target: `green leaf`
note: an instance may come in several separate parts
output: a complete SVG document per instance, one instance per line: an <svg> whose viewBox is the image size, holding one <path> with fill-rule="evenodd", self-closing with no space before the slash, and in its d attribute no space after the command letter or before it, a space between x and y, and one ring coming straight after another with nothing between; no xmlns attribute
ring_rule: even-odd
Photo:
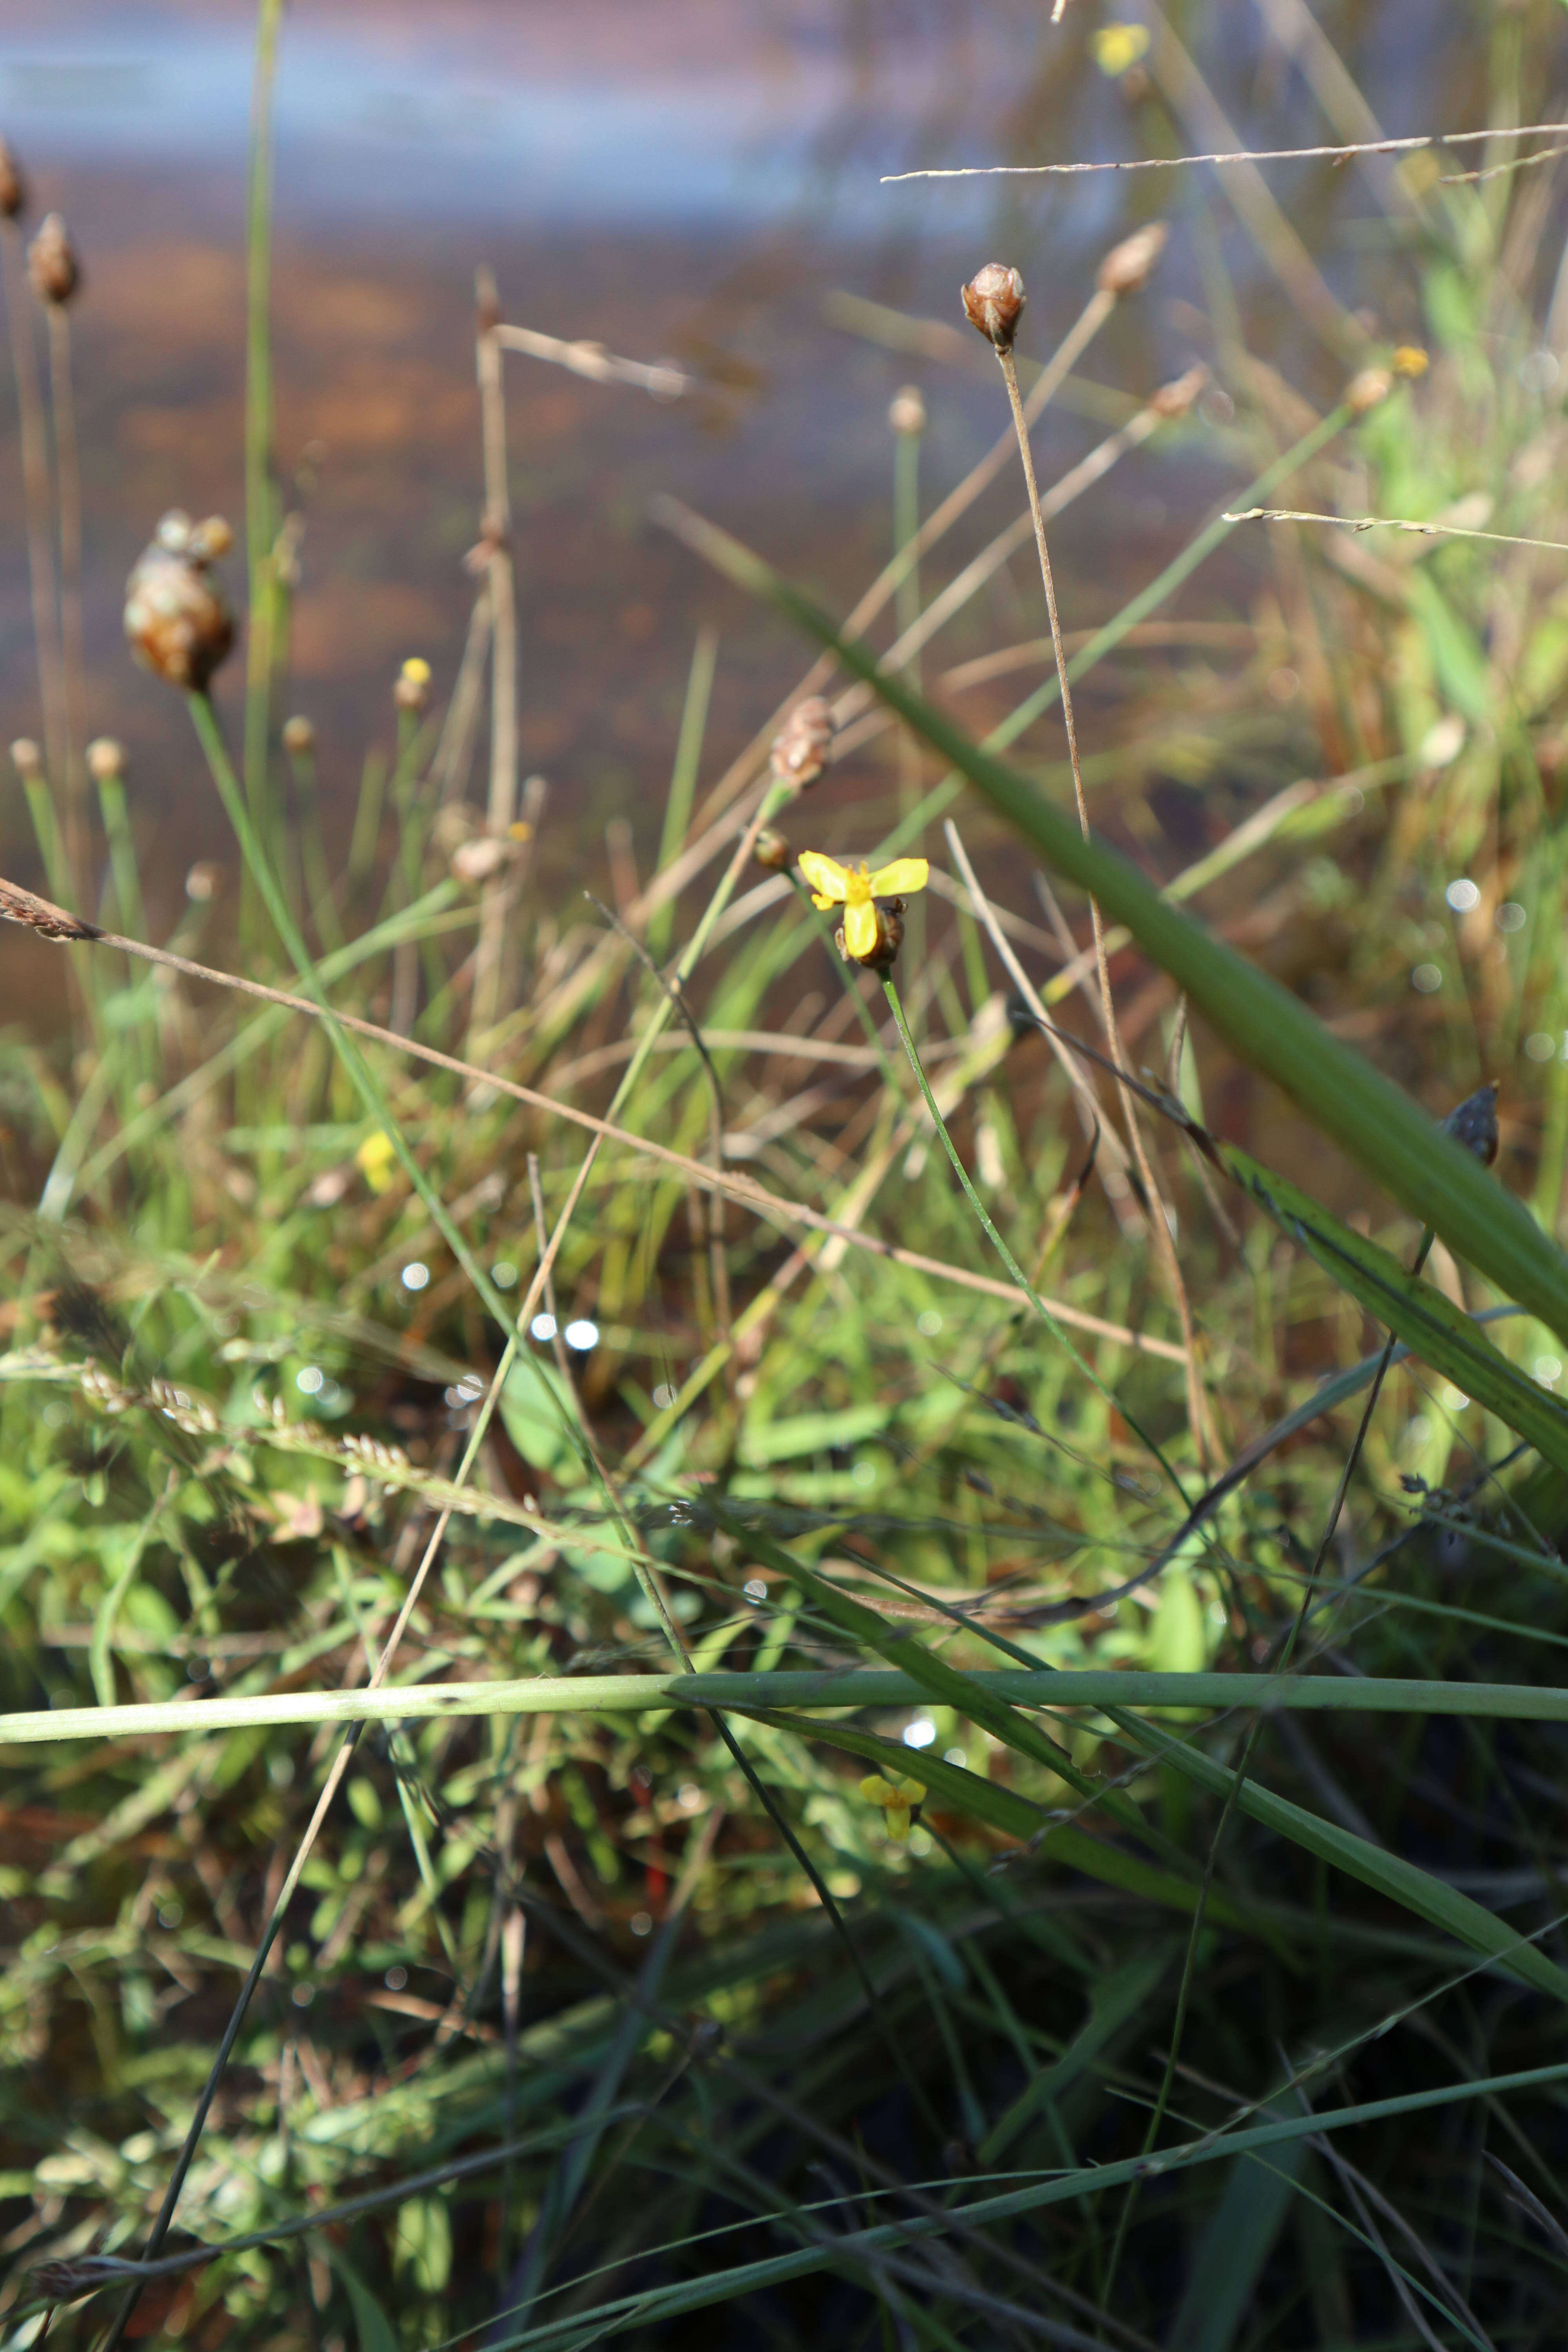
<svg viewBox="0 0 1568 2352"><path fill-rule="evenodd" d="M1561 1338L1568 1338L1568 1258L1464 1147L1438 1130L1418 1105L1321 1024L1296 995L1214 938L1098 838L1084 839L1075 818L994 754L984 751L899 677L880 672L874 654L842 638L817 605L732 538L668 502L664 510L688 541L737 583L773 602L937 751L1062 875L1096 898L1107 917L1122 923L1239 1055L1275 1080L1329 1136L1413 1214Z"/></svg>
<svg viewBox="0 0 1568 2352"><path fill-rule="evenodd" d="M334 2249L330 2257L348 2293L354 2316L361 2352L400 2352L397 2336L376 2297L342 2254Z"/></svg>
<svg viewBox="0 0 1568 2352"><path fill-rule="evenodd" d="M1222 2195L1203 2232L1170 2336L1171 2352L1228 2352L1247 2314L1257 2283L1283 2223L1307 2149L1305 2141L1296 2139L1267 2161L1242 2155L1234 2163ZM1296 2104L1280 2097L1268 2103L1262 2113L1280 2118L1300 2111Z"/></svg>
<svg viewBox="0 0 1568 2352"><path fill-rule="evenodd" d="M1568 1470L1568 1408L1492 1345L1470 1318L1431 1285L1408 1273L1389 1252L1344 1225L1299 1189L1228 1143L1215 1146L1219 1161L1234 1178L1333 1279L1398 1335L1411 1351L1493 1412L1559 1469Z"/></svg>

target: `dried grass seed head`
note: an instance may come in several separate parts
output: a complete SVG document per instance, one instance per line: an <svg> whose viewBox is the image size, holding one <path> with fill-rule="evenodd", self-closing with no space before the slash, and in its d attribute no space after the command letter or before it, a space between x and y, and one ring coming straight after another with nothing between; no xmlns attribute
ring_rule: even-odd
<svg viewBox="0 0 1568 2352"><path fill-rule="evenodd" d="M1164 222L1152 222L1120 242L1104 258L1098 272L1097 282L1100 291L1121 298L1140 292L1146 286L1168 240L1169 231Z"/></svg>
<svg viewBox="0 0 1568 2352"><path fill-rule="evenodd" d="M1011 352L1026 298L1020 272L1006 264L992 263L984 266L962 289L963 307L971 323L990 341L998 353Z"/></svg>
<svg viewBox="0 0 1568 2352"><path fill-rule="evenodd" d="M1210 371L1205 364L1198 363L1179 377L1158 388L1151 398L1149 405L1159 417L1166 421L1177 419L1188 414L1209 383Z"/></svg>
<svg viewBox="0 0 1568 2352"><path fill-rule="evenodd" d="M921 388L907 384L896 394L890 404L889 415L890 425L895 434L909 437L917 437L924 433L928 420L926 404Z"/></svg>
<svg viewBox="0 0 1568 2352"><path fill-rule="evenodd" d="M27 191L26 180L8 144L0 138L0 217L16 220L25 211L27 199Z"/></svg>
<svg viewBox="0 0 1568 2352"><path fill-rule="evenodd" d="M210 573L209 564L233 542L228 525L216 516L195 526L182 510L172 510L162 519L153 541L135 564L128 581L123 626L135 656L157 677L184 691L201 693L233 646L235 618L220 584Z"/></svg>
<svg viewBox="0 0 1568 2352"><path fill-rule="evenodd" d="M1352 415L1358 416L1365 415L1386 400L1393 389L1394 380L1390 371L1383 367L1372 366L1360 371L1346 387L1343 399Z"/></svg>
<svg viewBox="0 0 1568 2352"><path fill-rule="evenodd" d="M124 774L125 754L123 746L115 739L104 737L95 740L87 746L86 760L89 774L95 782L103 782L118 780Z"/></svg>
<svg viewBox="0 0 1568 2352"><path fill-rule="evenodd" d="M51 213L45 217L27 254L28 273L34 292L43 304L58 307L68 303L79 289L82 279L79 260L60 214Z"/></svg>
<svg viewBox="0 0 1568 2352"><path fill-rule="evenodd" d="M794 708L772 744L770 757L771 772L777 782L802 791L816 782L822 772L833 742L834 723L830 709L824 697L808 697Z"/></svg>

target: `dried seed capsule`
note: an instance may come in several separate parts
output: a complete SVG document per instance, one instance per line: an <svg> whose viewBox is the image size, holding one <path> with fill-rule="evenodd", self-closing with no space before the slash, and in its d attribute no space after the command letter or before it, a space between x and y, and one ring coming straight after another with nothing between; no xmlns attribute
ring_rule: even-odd
<svg viewBox="0 0 1568 2352"><path fill-rule="evenodd" d="M128 583L124 618L125 633L138 659L157 676L184 691L201 693L233 646L235 619L220 585L210 574L208 565L231 542L231 534L222 518L213 518L195 527L181 510L173 510L162 519L154 540L135 564Z"/></svg>
<svg viewBox="0 0 1568 2352"><path fill-rule="evenodd" d="M95 782L105 782L117 780L123 775L125 761L124 749L116 740L105 737L97 739L87 746L86 757L89 772Z"/></svg>
<svg viewBox="0 0 1568 2352"><path fill-rule="evenodd" d="M988 338L999 353L1011 351L1026 299L1020 272L1008 266L994 262L984 266L962 290L962 300L966 316L977 331Z"/></svg>
<svg viewBox="0 0 1568 2352"><path fill-rule="evenodd" d="M1497 1117L1498 1086L1492 1081L1461 1101L1442 1123L1446 1130L1489 1167L1496 1160L1499 1146L1499 1128Z"/></svg>
<svg viewBox="0 0 1568 2352"><path fill-rule="evenodd" d="M1200 362L1176 379L1160 387L1151 398L1150 406L1162 419L1174 420L1187 414L1202 394L1209 380L1209 369Z"/></svg>
<svg viewBox="0 0 1568 2352"><path fill-rule="evenodd" d="M36 297L47 305L60 306L69 301L79 287L81 275L79 259L61 215L53 212L45 217L27 255L28 274Z"/></svg>
<svg viewBox="0 0 1568 2352"><path fill-rule="evenodd" d="M1369 367L1359 372L1347 386L1343 395L1344 402L1354 415L1365 415L1386 399L1393 388L1393 378L1388 370L1381 367Z"/></svg>
<svg viewBox="0 0 1568 2352"><path fill-rule="evenodd" d="M315 729L310 719L302 714L296 714L286 720L281 730L282 747L291 758L305 758L313 752L316 741Z"/></svg>
<svg viewBox="0 0 1568 2352"><path fill-rule="evenodd" d="M462 843L451 853L450 869L458 880L471 885L488 882L509 863L515 854L517 845L506 839L481 833Z"/></svg>
<svg viewBox="0 0 1568 2352"><path fill-rule="evenodd" d="M426 709L430 698L431 671L428 663L416 656L404 661L394 688L395 704L399 712L418 716Z"/></svg>
<svg viewBox="0 0 1568 2352"><path fill-rule="evenodd" d="M18 774L25 782L33 781L41 774L43 763L41 751L37 742L31 739L22 738L16 740L10 745L10 756Z"/></svg>
<svg viewBox="0 0 1568 2352"><path fill-rule="evenodd" d="M754 861L767 871L783 872L793 862L793 851L787 837L777 828L767 826L759 832L753 849Z"/></svg>
<svg viewBox="0 0 1568 2352"><path fill-rule="evenodd" d="M816 782L823 771L835 732L831 710L823 697L810 697L795 707L773 743L770 755L772 772L776 781L802 790Z"/></svg>
<svg viewBox="0 0 1568 2352"><path fill-rule="evenodd" d="M898 393L890 404L889 415L891 428L898 435L913 437L922 435L927 425L927 411L921 390L917 386L904 386Z"/></svg>
<svg viewBox="0 0 1568 2352"><path fill-rule="evenodd" d="M1100 291L1121 298L1142 290L1162 256L1169 233L1164 223L1157 222L1147 225L1121 241L1106 256L1098 273L1097 283Z"/></svg>
<svg viewBox="0 0 1568 2352"><path fill-rule="evenodd" d="M6 142L0 138L0 216L15 220L25 211L26 203L26 185L19 167Z"/></svg>
<svg viewBox="0 0 1568 2352"><path fill-rule="evenodd" d="M840 926L835 932L835 944L845 961L856 961L865 968L879 973L890 971L897 958L904 935L903 913L905 901L896 898L886 905L874 907L877 933L874 946L863 953L852 955L847 944L844 928Z"/></svg>

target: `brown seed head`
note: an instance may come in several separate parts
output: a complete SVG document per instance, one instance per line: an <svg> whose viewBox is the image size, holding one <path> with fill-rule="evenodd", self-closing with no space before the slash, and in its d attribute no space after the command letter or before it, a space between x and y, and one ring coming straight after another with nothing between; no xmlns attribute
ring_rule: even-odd
<svg viewBox="0 0 1568 2352"><path fill-rule="evenodd" d="M281 730L281 743L287 754L295 759L308 757L315 750L316 735L312 720L301 714L295 714L286 720Z"/></svg>
<svg viewBox="0 0 1568 2352"><path fill-rule="evenodd" d="M1209 369L1200 362L1181 376L1160 387L1152 395L1149 404L1157 415L1165 420L1177 419L1186 415L1201 395L1209 380Z"/></svg>
<svg viewBox="0 0 1568 2352"><path fill-rule="evenodd" d="M965 315L979 332L987 337L999 353L1011 351L1026 299L1021 275L1015 268L993 262L983 267L961 292Z"/></svg>
<svg viewBox="0 0 1568 2352"><path fill-rule="evenodd" d="M26 185L18 165L6 142L0 138L0 216L15 220L25 211L26 203Z"/></svg>
<svg viewBox="0 0 1568 2352"><path fill-rule="evenodd" d="M1381 367L1369 367L1359 372L1346 387L1343 396L1345 404L1355 416L1365 415L1387 399L1393 388L1393 378L1389 371Z"/></svg>
<svg viewBox="0 0 1568 2352"><path fill-rule="evenodd" d="M770 762L773 779L801 790L815 782L822 772L833 740L834 726L830 709L823 698L811 696L795 707L771 746Z"/></svg>
<svg viewBox="0 0 1568 2352"><path fill-rule="evenodd" d="M122 776L125 763L124 748L114 738L98 738L87 746L86 757L89 772L95 782L104 782L117 780Z"/></svg>
<svg viewBox="0 0 1568 2352"><path fill-rule="evenodd" d="M1499 1146L1499 1129L1497 1116L1498 1086L1492 1081L1460 1102L1443 1122L1445 1129L1489 1167L1496 1160Z"/></svg>
<svg viewBox="0 0 1568 2352"><path fill-rule="evenodd" d="M759 832L753 849L754 861L767 871L779 872L786 870L793 861L793 849L786 836L777 828L769 825Z"/></svg>
<svg viewBox="0 0 1568 2352"><path fill-rule="evenodd" d="M29 278L37 298L46 305L61 306L69 301L79 287L81 275L79 259L61 216L56 212L46 216L27 254Z"/></svg>
<svg viewBox="0 0 1568 2352"><path fill-rule="evenodd" d="M10 747L10 755L16 770L25 782L32 781L41 774L43 763L39 746L34 740L24 738L14 740Z"/></svg>
<svg viewBox="0 0 1568 2352"><path fill-rule="evenodd" d="M904 386L898 392L889 406L889 425L897 435L913 437L923 434L927 424L927 409L921 392L918 386Z"/></svg>
<svg viewBox="0 0 1568 2352"><path fill-rule="evenodd" d="M1160 258L1170 234L1164 223L1155 222L1143 226L1112 248L1101 264L1096 281L1100 291L1121 298L1142 291Z"/></svg>
<svg viewBox="0 0 1568 2352"><path fill-rule="evenodd" d="M233 646L235 618L219 583L211 576L207 566L232 541L227 524L216 517L195 527L182 511L173 510L162 519L154 540L135 564L128 583L124 618L125 633L138 659L155 675L184 691L201 693Z"/></svg>
<svg viewBox="0 0 1568 2352"><path fill-rule="evenodd" d="M835 931L835 944L845 961L857 961L864 968L881 973L890 971L897 958L904 934L904 925L901 919L904 902L896 898L885 906L878 905L874 909L877 921L877 941L870 952L853 958L847 950L842 926Z"/></svg>
<svg viewBox="0 0 1568 2352"><path fill-rule="evenodd" d="M188 871L184 885L187 897L195 904L207 904L217 895L223 885L223 867L215 861L197 861Z"/></svg>

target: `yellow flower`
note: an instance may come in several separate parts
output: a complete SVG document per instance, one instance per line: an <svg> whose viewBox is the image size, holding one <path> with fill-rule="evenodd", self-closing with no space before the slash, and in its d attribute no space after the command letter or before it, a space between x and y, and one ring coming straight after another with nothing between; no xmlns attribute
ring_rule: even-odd
<svg viewBox="0 0 1568 2352"><path fill-rule="evenodd" d="M355 1152L354 1159L371 1190L378 1194L385 1192L391 1184L396 1160L395 1149L391 1138L384 1130L376 1130L365 1137Z"/></svg>
<svg viewBox="0 0 1568 2352"><path fill-rule="evenodd" d="M400 676L410 685L423 687L430 683L432 674L429 663L420 656L410 656L405 660L401 667Z"/></svg>
<svg viewBox="0 0 1568 2352"><path fill-rule="evenodd" d="M1118 78L1145 56L1150 45L1150 35L1146 27L1138 24L1114 22L1097 30L1091 37L1091 48L1100 69L1109 78Z"/></svg>
<svg viewBox="0 0 1568 2352"><path fill-rule="evenodd" d="M1408 378L1418 378L1426 373L1430 364L1428 352L1421 347L1403 344L1394 351L1392 364L1395 374Z"/></svg>
<svg viewBox="0 0 1568 2352"><path fill-rule="evenodd" d="M843 927L845 952L858 961L876 954L879 931L873 900L924 889L929 883L930 866L924 858L900 858L870 874L863 861L858 873L818 852L802 851L796 863L812 888L814 905L820 910L839 904L845 908Z"/></svg>
<svg viewBox="0 0 1568 2352"><path fill-rule="evenodd" d="M859 1783L860 1793L869 1801L882 1807L887 1834L890 1841L900 1842L909 1836L911 1811L922 1802L927 1793L925 1787L912 1779L902 1777L891 1781L877 1772L864 1777Z"/></svg>

